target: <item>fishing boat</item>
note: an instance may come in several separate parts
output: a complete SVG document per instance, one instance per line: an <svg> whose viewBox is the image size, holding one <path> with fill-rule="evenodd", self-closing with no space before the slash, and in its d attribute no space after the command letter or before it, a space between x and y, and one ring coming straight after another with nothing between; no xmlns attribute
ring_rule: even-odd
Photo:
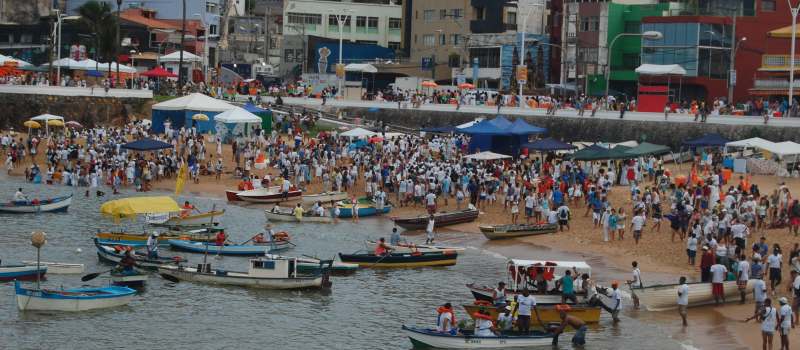
<svg viewBox="0 0 800 350"><path fill-rule="evenodd" d="M212 243L202 242L195 242L180 240L167 240L171 249L181 251L204 254L205 253L217 255L250 256L262 256L268 252L282 250L290 248L291 246L289 241L275 241L273 245L271 242L263 244L253 245L216 245Z"/></svg>
<svg viewBox="0 0 800 350"><path fill-rule="evenodd" d="M631 295L639 298L639 303L649 311L660 311L669 310L677 308L676 299L678 294L677 293L680 284L665 284L663 285L655 285L642 288L631 288ZM711 304L715 302L712 292L712 284L705 282L699 282L695 283L688 283L689 288L688 295L688 306L692 307L702 305ZM736 281L725 281L723 285L725 300L729 302L736 300L738 301L739 291ZM751 293L754 287L754 280L749 280L746 287L746 293Z"/></svg>
<svg viewBox="0 0 800 350"><path fill-rule="evenodd" d="M39 266L46 266L48 274L79 274L83 273L85 268L84 264L63 263L55 262L39 262ZM37 263L36 261L29 261L25 260L21 262L28 266L36 267Z"/></svg>
<svg viewBox="0 0 800 350"><path fill-rule="evenodd" d="M555 289L555 281L568 270L577 275L587 274L591 276L591 266L582 261L554 261L536 260L510 259L507 263L506 273L507 271L506 291L507 299L512 300L516 294L526 288L537 297L537 303L548 304L561 302L560 292ZM466 285L476 300L492 301L493 287L471 283ZM540 290L536 280L545 282L546 290ZM578 302L585 302L585 296L577 295Z"/></svg>
<svg viewBox="0 0 800 350"><path fill-rule="evenodd" d="M476 209L467 209L459 211L445 212L434 213L434 227L437 228L474 221L478 216L479 211ZM418 215L420 216L401 218L392 218L395 224L407 230L421 230L426 228L430 217L430 215Z"/></svg>
<svg viewBox="0 0 800 350"><path fill-rule="evenodd" d="M146 215L146 221L149 225L176 228L183 228L209 226L219 225L219 218L226 212L223 210L215 210L208 212L190 215L176 215L168 213L158 213Z"/></svg>
<svg viewBox="0 0 800 350"><path fill-rule="evenodd" d="M359 217L364 217L377 215L382 214L388 214L391 210L391 206L389 205L384 206L382 210L379 211L375 205L369 205L359 204L358 209L357 207ZM338 206L340 213L338 218L350 218L353 216L352 211L352 204L345 204L340 202L337 206Z"/></svg>
<svg viewBox="0 0 800 350"><path fill-rule="evenodd" d="M558 230L558 224L510 224L508 225L481 225L480 230L487 239L493 240L535 235L554 233Z"/></svg>
<svg viewBox="0 0 800 350"><path fill-rule="evenodd" d="M329 288L329 266L320 267L318 271L308 274L298 272L298 264L296 258L268 258L250 259L248 271L244 272L229 271L218 269L212 270L209 264L201 264L196 268L180 266L163 266L158 269L160 274L167 275L179 280L219 285L227 285L267 289L298 289ZM321 263L330 265L330 261Z"/></svg>
<svg viewBox="0 0 800 350"><path fill-rule="evenodd" d="M357 264L362 267L373 268L407 268L420 267L443 266L449 266L456 265L458 253L454 251L441 251L443 252L420 253L393 253L385 255L378 255L366 253L343 254L339 253L340 260L344 262Z"/></svg>
<svg viewBox="0 0 800 350"><path fill-rule="evenodd" d="M0 204L0 212L11 213L31 213L54 212L67 211L69 206L71 205L73 195L71 194L67 196L38 200L40 199L35 199L27 201L13 201Z"/></svg>
<svg viewBox="0 0 800 350"><path fill-rule="evenodd" d="M211 242L215 240L215 235L223 229L209 227L200 229L184 231L168 231L160 233L157 238L159 245L168 245L167 241L171 239L178 239L199 242ZM142 247L146 245L149 234L145 232L141 233L126 233L104 232L98 232L95 237L104 245L124 245L138 247Z"/></svg>
<svg viewBox="0 0 800 350"><path fill-rule="evenodd" d="M145 272L135 269L129 272L124 271L115 270L111 272L111 281L113 285L122 286L133 288L139 288L143 287L148 278L148 276Z"/></svg>
<svg viewBox="0 0 800 350"><path fill-rule="evenodd" d="M347 199L349 195L345 192L335 191L329 192L324 192L316 194L302 195L302 203L312 204L317 202L326 203L333 201L339 201Z"/></svg>
<svg viewBox="0 0 800 350"><path fill-rule="evenodd" d="M303 257L296 257L297 267L297 271L300 273L313 273L319 271L321 265L323 261L317 258L305 256ZM335 260L331 263L330 270L332 275L347 275L356 272L359 268L359 264L347 263ZM292 259L292 257L288 257L272 254L265 254L265 257L269 259Z"/></svg>
<svg viewBox="0 0 800 350"><path fill-rule="evenodd" d="M152 258L133 250L132 255L136 263L136 267L145 269L154 270L159 266L178 263L184 259L180 256L170 257L158 257ZM103 245L95 238L94 242L97 250L97 254L100 261L113 264L119 264L123 257L124 257L125 251L118 246L113 246Z"/></svg>
<svg viewBox="0 0 800 350"><path fill-rule="evenodd" d="M570 304L570 309L567 314L575 316L587 323L598 323L600 318L601 310L601 306L590 306L587 304ZM541 303L538 296L534 296L537 300L537 309L542 322L546 325L549 323L561 323L560 311L555 308L558 303ZM488 312L494 322L496 321L499 314L504 311L491 305L491 302L479 301L475 303L462 305L469 315L473 315L482 309ZM532 325L540 325L536 319L532 319Z"/></svg>
<svg viewBox="0 0 800 350"><path fill-rule="evenodd" d="M395 253L407 253L420 252L425 253L432 252L453 251L461 253L466 249L462 247L442 246L407 243L399 243L396 245L387 244L386 245ZM365 244L369 250L374 251L374 249L378 243L372 240L366 240Z"/></svg>
<svg viewBox="0 0 800 350"><path fill-rule="evenodd" d="M0 265L0 282L6 282L14 280L36 280L38 276L43 279L48 270L47 265L40 265L39 269L35 264L33 266L25 265Z"/></svg>
<svg viewBox="0 0 800 350"><path fill-rule="evenodd" d="M22 311L57 311L74 312L108 308L126 305L131 301L136 291L128 287L114 286L81 288L62 290L53 290L30 288L23 287L19 281L15 281L15 291L18 309Z"/></svg>
<svg viewBox="0 0 800 350"><path fill-rule="evenodd" d="M329 216L316 216L306 212L299 220L293 213L292 208L282 208L277 206L270 209L265 210L265 217L268 221L291 222L316 223L332 223L334 219Z"/></svg>
<svg viewBox="0 0 800 350"><path fill-rule="evenodd" d="M462 330L461 333L455 335L448 333L439 332L435 329L429 329L404 326L402 328L404 332L409 338L412 344L416 348L459 349L487 349L527 348L539 346L550 346L554 341L555 335L552 333L546 333L534 331L527 335L476 336L474 336L472 330Z"/></svg>
<svg viewBox="0 0 800 350"><path fill-rule="evenodd" d="M290 189L285 195L278 186L268 188L263 188L244 191L226 191L226 196L229 201L243 201L255 203L277 203L295 199L302 195L302 191L295 188Z"/></svg>

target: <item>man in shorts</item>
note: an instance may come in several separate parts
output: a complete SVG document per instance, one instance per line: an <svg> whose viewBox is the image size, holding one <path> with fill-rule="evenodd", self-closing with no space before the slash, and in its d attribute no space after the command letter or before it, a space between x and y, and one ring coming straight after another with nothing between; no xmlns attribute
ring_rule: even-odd
<svg viewBox="0 0 800 350"><path fill-rule="evenodd" d="M587 329L586 323L582 320L574 316L568 315L567 312L572 308L568 305L564 304L555 305L555 309L559 311L559 315L561 319L561 324L556 328L551 331L557 336L569 326L576 330L575 334L571 340L572 344L580 346L585 345L585 336Z"/></svg>
<svg viewBox="0 0 800 350"><path fill-rule="evenodd" d="M688 324L687 322L688 310L688 294L689 290L688 285L686 282L686 277L682 275L679 279L678 296L677 302L679 314L682 319L682 323L685 328Z"/></svg>
<svg viewBox="0 0 800 350"><path fill-rule="evenodd" d="M789 350L789 335L790 329L795 327L794 317L792 309L788 302L787 298L781 297L779 301L780 306L778 310L778 322L781 340L780 349L783 350Z"/></svg>
<svg viewBox="0 0 800 350"><path fill-rule="evenodd" d="M724 264L716 263L710 267L712 287L712 292L716 305L719 305L720 300L725 304L725 297L723 287L723 283L728 271Z"/></svg>
<svg viewBox="0 0 800 350"><path fill-rule="evenodd" d="M745 255L741 254L738 261L737 268L737 286L741 296L740 304L744 304L746 299L746 289L751 273L750 265Z"/></svg>

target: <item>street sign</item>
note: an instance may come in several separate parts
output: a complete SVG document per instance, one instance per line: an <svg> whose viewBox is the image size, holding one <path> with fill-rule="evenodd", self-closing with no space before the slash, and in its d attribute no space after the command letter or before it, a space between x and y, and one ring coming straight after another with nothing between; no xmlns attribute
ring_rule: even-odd
<svg viewBox="0 0 800 350"><path fill-rule="evenodd" d="M423 70L427 71L432 69L432 57L422 57L421 64L421 70Z"/></svg>
<svg viewBox="0 0 800 350"><path fill-rule="evenodd" d="M518 67L517 65L517 80L522 84L526 83L527 81L528 71L527 66L523 65L519 65Z"/></svg>
<svg viewBox="0 0 800 350"><path fill-rule="evenodd" d="M336 74L337 78L341 79L344 78L345 74L345 65L340 63L341 64L336 64Z"/></svg>
<svg viewBox="0 0 800 350"><path fill-rule="evenodd" d="M729 82L730 86L735 86L736 84L737 75L736 74L736 70L730 70L729 75L730 73L730 77Z"/></svg>

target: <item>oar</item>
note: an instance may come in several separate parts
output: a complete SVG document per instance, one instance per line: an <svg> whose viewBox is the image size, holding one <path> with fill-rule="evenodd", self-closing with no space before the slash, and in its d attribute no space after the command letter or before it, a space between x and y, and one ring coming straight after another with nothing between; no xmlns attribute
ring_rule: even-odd
<svg viewBox="0 0 800 350"><path fill-rule="evenodd" d="M255 237L259 235L260 234L256 234L246 241L238 245L244 245L252 241Z"/></svg>
<svg viewBox="0 0 800 350"><path fill-rule="evenodd" d="M81 278L81 281L84 282L92 280L103 274L113 271L113 269L111 270L104 271L100 272L92 273L86 275Z"/></svg>
<svg viewBox="0 0 800 350"><path fill-rule="evenodd" d="M171 275L165 274L163 273L159 273L160 276L166 280L175 283L179 283L180 281L179 279Z"/></svg>
<svg viewBox="0 0 800 350"><path fill-rule="evenodd" d="M385 255L380 259L374 263L371 264L370 267L373 267L381 262L387 257L391 255L391 250L389 250L386 255Z"/></svg>

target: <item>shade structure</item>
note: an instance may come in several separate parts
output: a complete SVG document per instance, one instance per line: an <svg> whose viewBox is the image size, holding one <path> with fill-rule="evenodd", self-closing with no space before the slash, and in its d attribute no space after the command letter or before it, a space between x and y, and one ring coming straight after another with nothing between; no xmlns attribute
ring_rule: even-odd
<svg viewBox="0 0 800 350"><path fill-rule="evenodd" d="M33 65L28 62L11 57L3 55L0 54L0 65L4 65L7 62L12 61L17 63L17 67L20 68L29 66Z"/></svg>
<svg viewBox="0 0 800 350"><path fill-rule="evenodd" d="M375 73L379 72L378 71L378 69L374 66L370 64L362 64L350 63L352 64L347 64L345 67L345 71L350 72Z"/></svg>
<svg viewBox="0 0 800 350"><path fill-rule="evenodd" d="M517 118L507 129L514 135L524 135L544 133L547 132L547 129L531 125L526 122L520 118Z"/></svg>
<svg viewBox="0 0 800 350"><path fill-rule="evenodd" d="M193 93L183 97L170 100L156 104L152 108L155 110L187 110L200 111L223 112L237 107L236 106L200 93Z"/></svg>
<svg viewBox="0 0 800 350"><path fill-rule="evenodd" d="M243 107L245 110L251 113L255 113L253 114L267 112L267 110L254 105L250 103L248 103L243 106Z"/></svg>
<svg viewBox="0 0 800 350"><path fill-rule="evenodd" d="M241 107L236 107L234 108L216 115L214 118L215 121L219 122L235 124L258 123L260 124L262 122L261 118L254 114L249 112Z"/></svg>
<svg viewBox="0 0 800 350"><path fill-rule="evenodd" d="M180 50L172 53L158 57L160 62L180 62ZM202 57L193 54L185 51L183 51L183 62L202 62Z"/></svg>
<svg viewBox="0 0 800 350"><path fill-rule="evenodd" d="M42 121L46 122L50 120L59 120L63 121L64 119L63 117L50 114L42 114L31 118L31 120L32 120L40 122Z"/></svg>
<svg viewBox="0 0 800 350"><path fill-rule="evenodd" d="M511 158L511 156L507 155L500 154L489 151L485 151L481 152L465 156L464 158L468 159L479 160L495 160Z"/></svg>
<svg viewBox="0 0 800 350"><path fill-rule="evenodd" d="M356 138L369 137L376 135L376 133L362 128L356 128L349 130L339 134L339 136L352 138Z"/></svg>
<svg viewBox="0 0 800 350"><path fill-rule="evenodd" d="M635 70L636 73L646 75L678 75L682 76L687 74L686 70L678 64L663 65L651 64L643 64L638 67Z"/></svg>
<svg viewBox="0 0 800 350"><path fill-rule="evenodd" d="M496 126L501 129L508 129L513 123L504 116L503 117L502 115L487 121L490 123Z"/></svg>
<svg viewBox="0 0 800 350"><path fill-rule="evenodd" d="M192 120L201 121L208 121L209 119L210 118L206 115L201 113L199 113L192 116Z"/></svg>
<svg viewBox="0 0 800 350"><path fill-rule="evenodd" d="M78 129L82 129L83 127L83 125L76 121L67 121L65 124L66 126Z"/></svg>
<svg viewBox="0 0 800 350"><path fill-rule="evenodd" d="M575 160L579 160L592 161L596 160L619 159L629 158L633 157L625 153L630 147L619 145L611 149L608 149L595 144L575 152L571 157Z"/></svg>
<svg viewBox="0 0 800 350"><path fill-rule="evenodd" d="M755 138L750 138L742 140L735 141L729 142L724 145L727 147L740 147L744 148L748 147L753 148L769 149L773 148L774 144L773 142L757 137L753 137Z"/></svg>
<svg viewBox="0 0 800 350"><path fill-rule="evenodd" d="M80 62L70 58L63 58L61 59L50 62L52 63L49 64L55 67L69 68L76 67L80 67L81 63Z"/></svg>
<svg viewBox="0 0 800 350"><path fill-rule="evenodd" d="M49 126L58 127L62 127L65 125L63 120L53 119L51 120L49 120L45 123Z"/></svg>
<svg viewBox="0 0 800 350"><path fill-rule="evenodd" d="M436 82L430 81L423 81L421 84L422 87L426 87L433 88L438 87L438 85Z"/></svg>
<svg viewBox="0 0 800 350"><path fill-rule="evenodd" d="M670 148L666 146L643 142L637 146L629 149L623 153L632 157L636 157L648 155L656 155L665 154L670 152Z"/></svg>
<svg viewBox="0 0 800 350"><path fill-rule="evenodd" d="M469 127L461 129L459 131L466 134L475 135L506 135L508 134L507 130L499 127L489 121L486 120L476 123Z"/></svg>
<svg viewBox="0 0 800 350"><path fill-rule="evenodd" d="M682 144L691 147L722 147L731 141L718 134L714 133L709 133L705 134L699 138L686 141Z"/></svg>
<svg viewBox="0 0 800 350"><path fill-rule="evenodd" d="M272 116L275 111L261 108L257 106L250 103L246 103L243 107L247 111L256 115L261 118L262 122L261 123L261 129L269 133L272 129Z"/></svg>
<svg viewBox="0 0 800 350"><path fill-rule="evenodd" d="M535 142L527 143L520 146L526 148L529 150L541 151L545 152L549 151L566 150L576 149L574 145L566 143L556 139L551 138L547 138L534 141Z"/></svg>
<svg viewBox="0 0 800 350"><path fill-rule="evenodd" d="M164 149L172 148L173 146L171 144L157 140L151 139L143 139L127 143L121 146L122 148L137 151L150 151Z"/></svg>
<svg viewBox="0 0 800 350"><path fill-rule="evenodd" d="M104 64L91 59L84 59L86 60L77 61L76 60L77 64L71 65L69 67L70 69L81 70L102 70L103 68L107 68L107 64Z"/></svg>
<svg viewBox="0 0 800 350"><path fill-rule="evenodd" d="M30 128L36 129L42 127L40 126L42 125L37 122L32 120L28 120L23 123L24 126Z"/></svg>
<svg viewBox="0 0 800 350"><path fill-rule="evenodd" d="M123 218L131 218L140 214L163 213L176 212L180 211L180 207L171 197L163 196L151 196L147 197L136 197L114 200L103 203L100 208L100 212L104 215L112 217L116 219Z"/></svg>
<svg viewBox="0 0 800 350"><path fill-rule="evenodd" d="M134 68L126 65L121 65L115 62L111 63L111 72L116 72L118 68L120 73L134 74L139 72ZM101 63L106 65L107 68L108 64L108 63Z"/></svg>
<svg viewBox="0 0 800 350"><path fill-rule="evenodd" d="M177 75L166 70L160 67L156 67L154 68L139 74L146 77L165 78L173 78L177 77Z"/></svg>

